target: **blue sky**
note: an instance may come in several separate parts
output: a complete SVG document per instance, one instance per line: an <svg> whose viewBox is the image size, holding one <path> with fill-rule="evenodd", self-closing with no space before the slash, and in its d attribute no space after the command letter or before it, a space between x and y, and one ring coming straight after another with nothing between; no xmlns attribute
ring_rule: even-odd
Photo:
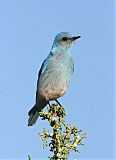
<svg viewBox="0 0 116 160"><path fill-rule="evenodd" d="M33 0L35 1L27 0L5 0L0 2L0 83L0 107L1 111L0 120L0 159L26 159L29 153L33 158L46 159L49 154L48 149L43 150L42 144L38 139L38 131L42 131L42 128L47 127L47 123L43 122L39 119L34 127L27 127L28 111L34 105L35 99L36 84L38 72L43 60L45 59L49 52L55 35L62 31L67 31L73 34L83 36L75 44L72 51L75 62L75 70L68 92L59 100L64 106L67 113L67 122L76 125L81 129L87 133L87 138L84 142L85 146L80 148L81 153L79 154L71 153L69 160L70 159L114 159L114 137L115 133L114 110L114 1L108 0L85 0L87 1L79 0L61 0L57 1Z"/></svg>

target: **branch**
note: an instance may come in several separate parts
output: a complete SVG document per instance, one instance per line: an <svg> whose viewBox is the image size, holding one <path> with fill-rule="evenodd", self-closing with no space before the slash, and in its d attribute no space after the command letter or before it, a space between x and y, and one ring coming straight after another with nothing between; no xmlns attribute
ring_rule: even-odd
<svg viewBox="0 0 116 160"><path fill-rule="evenodd" d="M51 160L67 160L68 157L71 151L79 152L78 148L78 145L83 145L82 140L82 139L86 137L86 133L82 133L82 130L79 130L77 126L72 126L66 123L65 121L66 113L63 107L55 104L52 104L48 110L48 112L43 111L41 112L40 113L40 117L42 117L42 120L48 120L49 123L52 129L52 131L50 131L45 128L44 129L42 134L40 133L38 133L40 137L43 142L43 147L48 146L49 146L50 150L53 154L53 156L51 156L47 157Z"/></svg>

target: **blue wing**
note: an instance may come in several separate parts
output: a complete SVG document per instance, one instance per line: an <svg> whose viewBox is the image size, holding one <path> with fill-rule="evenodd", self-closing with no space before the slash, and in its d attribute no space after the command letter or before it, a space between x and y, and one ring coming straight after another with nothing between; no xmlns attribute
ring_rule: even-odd
<svg viewBox="0 0 116 160"><path fill-rule="evenodd" d="M38 78L38 82L39 80L41 75L45 69L47 64L47 60L45 59L43 62L39 71Z"/></svg>
<svg viewBox="0 0 116 160"><path fill-rule="evenodd" d="M50 56L51 58L51 52L48 56L43 62L39 71L37 83L36 97L36 102L37 100L38 94L38 90L39 80L42 74L45 70L49 61Z"/></svg>

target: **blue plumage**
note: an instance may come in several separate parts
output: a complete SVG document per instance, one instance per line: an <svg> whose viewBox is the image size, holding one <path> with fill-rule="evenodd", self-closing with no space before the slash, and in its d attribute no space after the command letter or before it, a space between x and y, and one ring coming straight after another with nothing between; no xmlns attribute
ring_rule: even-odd
<svg viewBox="0 0 116 160"><path fill-rule="evenodd" d="M39 112L52 100L56 100L56 102L58 98L64 95L69 85L71 77L73 73L74 69L74 65L73 60L71 54L71 50L73 43L76 39L80 38L80 36L72 36L68 33L66 32L62 32L58 34L57 35L54 41L50 52L48 56L44 61L39 72L38 77L37 87L36 96L36 103L33 108L29 111L28 116L29 114L28 126L32 126L36 121L39 115Z"/></svg>

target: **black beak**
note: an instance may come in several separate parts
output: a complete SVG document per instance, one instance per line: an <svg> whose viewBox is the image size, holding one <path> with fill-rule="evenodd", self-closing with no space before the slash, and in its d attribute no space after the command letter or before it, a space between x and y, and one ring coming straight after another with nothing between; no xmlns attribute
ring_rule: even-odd
<svg viewBox="0 0 116 160"><path fill-rule="evenodd" d="M80 36L75 36L71 38L73 42L74 41L78 39L82 37Z"/></svg>

